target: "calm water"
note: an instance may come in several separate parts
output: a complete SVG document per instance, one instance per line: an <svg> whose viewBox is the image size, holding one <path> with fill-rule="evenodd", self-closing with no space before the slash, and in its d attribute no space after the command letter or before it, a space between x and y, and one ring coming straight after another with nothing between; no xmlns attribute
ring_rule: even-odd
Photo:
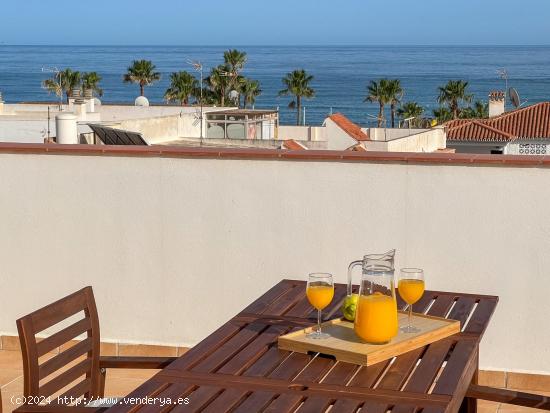
<svg viewBox="0 0 550 413"><path fill-rule="evenodd" d="M450 79L463 79L469 81L476 98L484 100L491 89L504 88L504 83L495 72L497 68L506 67L509 73L510 85L518 89L522 98L531 103L550 99L550 46L446 47L264 47L238 47L248 53L248 63L244 74L261 81L263 93L258 99L256 107L280 107L282 121L288 123L295 122L295 113L286 108L290 98L276 96L281 87L281 78L288 72L297 68L304 68L315 76L313 86L318 94L315 98L306 102L307 124L319 124L330 110L343 112L358 123L367 124L369 114L376 115L376 105L363 103L368 81L383 77L400 78L405 89L405 100L414 100L426 107L429 112L436 107L437 87ZM169 73L178 70L190 70L185 63L188 59L201 60L207 69L221 63L223 51L228 47L166 47L154 46L117 47L21 46L0 46L0 90L7 102L46 100L55 99L40 87L41 81L50 75L40 72L43 66L69 67L81 71L98 71L103 78L104 102L130 102L138 95L138 86L122 83L122 75L133 59L151 59L163 75L162 81L146 89L146 94L152 102L160 102L168 83Z"/></svg>

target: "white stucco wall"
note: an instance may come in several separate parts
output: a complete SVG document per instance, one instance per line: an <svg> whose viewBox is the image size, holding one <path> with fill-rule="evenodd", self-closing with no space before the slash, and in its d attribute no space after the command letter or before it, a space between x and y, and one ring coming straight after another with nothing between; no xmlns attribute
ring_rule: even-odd
<svg viewBox="0 0 550 413"><path fill-rule="evenodd" d="M446 148L446 134L444 128L436 128L432 129L394 140L388 142L388 147L391 152L432 152Z"/></svg>
<svg viewBox="0 0 550 413"><path fill-rule="evenodd" d="M303 279L312 271L331 271L339 282L345 282L347 264L363 254L397 248L397 267L419 266L425 269L428 288L499 295L501 300L481 348L481 368L550 373L550 328L548 324L550 280L550 221L545 219L550 201L550 169L490 166L409 165L357 162L184 159L141 157L0 154L0 215L3 219L0 234L0 333L16 334L15 319L88 284L94 287L100 315L103 339L185 345L196 343L284 277Z"/></svg>
<svg viewBox="0 0 550 413"><path fill-rule="evenodd" d="M279 125L279 139L283 140L292 139L303 141L326 141L327 139L326 127L303 126L299 126Z"/></svg>
<svg viewBox="0 0 550 413"><path fill-rule="evenodd" d="M391 140L405 137L428 131L425 129L420 129L398 128L363 128L362 130L367 133L371 140L380 141L387 141Z"/></svg>
<svg viewBox="0 0 550 413"><path fill-rule="evenodd" d="M352 138L333 121L329 118L326 118L324 125L326 132L326 137L328 144L327 146L329 150L345 150L354 145L358 142Z"/></svg>
<svg viewBox="0 0 550 413"><path fill-rule="evenodd" d="M130 119L121 121L119 126L121 129L141 133L149 144L154 144L175 139L181 137L180 131L181 119L179 115L159 117L141 119Z"/></svg>
<svg viewBox="0 0 550 413"><path fill-rule="evenodd" d="M371 128L366 130L372 140L363 143L368 150L376 151L385 150L393 152L433 152L446 147L446 134L444 128L440 127L429 129L395 129Z"/></svg>

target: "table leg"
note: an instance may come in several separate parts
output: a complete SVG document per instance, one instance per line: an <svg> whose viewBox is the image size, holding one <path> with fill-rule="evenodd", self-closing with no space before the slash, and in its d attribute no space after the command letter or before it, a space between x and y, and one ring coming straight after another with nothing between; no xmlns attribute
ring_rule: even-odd
<svg viewBox="0 0 550 413"><path fill-rule="evenodd" d="M459 413L477 413L477 399L470 398L466 397L463 402L459 410ZM479 351L476 357L476 369L472 378L472 384L478 384L479 368Z"/></svg>

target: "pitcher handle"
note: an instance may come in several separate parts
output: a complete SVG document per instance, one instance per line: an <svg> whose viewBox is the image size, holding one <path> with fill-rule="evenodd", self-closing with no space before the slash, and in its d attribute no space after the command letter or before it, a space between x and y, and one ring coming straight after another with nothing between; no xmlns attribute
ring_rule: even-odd
<svg viewBox="0 0 550 413"><path fill-rule="evenodd" d="M351 263L348 268L348 280L347 295L350 296L352 295L352 272L355 267L363 264L363 260L359 260Z"/></svg>

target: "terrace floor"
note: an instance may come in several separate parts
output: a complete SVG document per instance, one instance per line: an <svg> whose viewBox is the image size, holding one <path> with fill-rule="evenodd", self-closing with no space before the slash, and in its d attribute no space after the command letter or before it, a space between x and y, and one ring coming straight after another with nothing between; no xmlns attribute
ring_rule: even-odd
<svg viewBox="0 0 550 413"><path fill-rule="evenodd" d="M3 413L10 413L15 407L12 402L12 396L22 396L23 392L23 378L21 352L14 350L0 350L0 383L2 395ZM146 380L155 374L158 370L132 370L124 369L114 370L108 370L105 393L106 396L121 396L126 395L136 388ZM480 401L478 404L478 412L483 413L493 413L532 412L543 411L536 409L529 409ZM490 377L485 380L485 375L481 373L480 380L480 384L492 385L488 382ZM550 395L550 392L540 394Z"/></svg>

